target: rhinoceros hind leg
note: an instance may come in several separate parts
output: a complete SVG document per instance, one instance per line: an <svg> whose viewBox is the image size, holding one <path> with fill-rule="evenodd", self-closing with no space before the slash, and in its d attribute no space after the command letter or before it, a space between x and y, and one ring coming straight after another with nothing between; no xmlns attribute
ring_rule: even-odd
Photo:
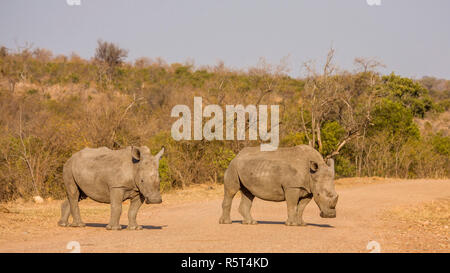
<svg viewBox="0 0 450 273"><path fill-rule="evenodd" d="M63 174L64 183L66 188L70 210L70 214L71 214L73 218L73 223L69 225L72 227L83 227L86 225L82 221L78 204L80 200L84 198L84 194L81 194L80 190L76 183L69 165L64 167ZM66 211L62 207L62 212L63 214L61 219L64 220L65 215ZM65 206L64 202L62 206Z"/></svg>
<svg viewBox="0 0 450 273"><path fill-rule="evenodd" d="M68 219L70 215L70 205L68 200L66 200L62 203L61 208L61 217L59 221L58 220L58 225L64 227L65 227L69 226Z"/></svg>
<svg viewBox="0 0 450 273"><path fill-rule="evenodd" d="M241 185L241 193L242 191L241 202L239 207L239 211L243 218L242 224L249 224L253 225L258 223L254 220L251 215L251 208L254 197L255 197L248 189Z"/></svg>
<svg viewBox="0 0 450 273"><path fill-rule="evenodd" d="M232 222L230 216L230 212L233 199L236 194L240 189L240 185L239 178L235 170L230 166L226 171L224 177L224 198L222 204L222 209L223 211L219 221L220 224L231 224Z"/></svg>
<svg viewBox="0 0 450 273"><path fill-rule="evenodd" d="M224 198L222 203L222 207L223 211L222 215L219 221L220 224L231 224L232 222L230 217L230 213L232 202L233 199L238 190L234 191L228 190L230 189L225 189L224 194Z"/></svg>

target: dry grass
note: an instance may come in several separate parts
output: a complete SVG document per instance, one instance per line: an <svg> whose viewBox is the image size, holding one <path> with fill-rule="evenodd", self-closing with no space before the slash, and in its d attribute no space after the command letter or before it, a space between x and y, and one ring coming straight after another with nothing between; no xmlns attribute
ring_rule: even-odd
<svg viewBox="0 0 450 273"><path fill-rule="evenodd" d="M416 245L416 249L413 249L414 252L450 252L450 229L450 196L449 198L432 201L427 203L423 203L415 207L395 207L383 213L382 218L388 223L389 229L395 231L391 235L391 241L401 242L407 245ZM403 244L398 246L404 248Z"/></svg>
<svg viewBox="0 0 450 273"><path fill-rule="evenodd" d="M37 204L30 202L11 202L3 205L0 211L0 243L5 240L7 240L11 237L22 237L26 235L35 235L42 234L42 230L53 228L55 228L60 215L60 206L62 201L56 200L49 200L41 204ZM109 205L105 204L100 204L93 201L86 201L79 206L84 219L95 222L100 215L105 218L109 215Z"/></svg>
<svg viewBox="0 0 450 273"><path fill-rule="evenodd" d="M450 196L449 198L438 200L432 201L428 203L424 203L416 207L411 207L407 208L397 207L391 210L389 214L394 217L400 221L409 223L424 229L428 229L444 231L448 233L449 229L450 221Z"/></svg>

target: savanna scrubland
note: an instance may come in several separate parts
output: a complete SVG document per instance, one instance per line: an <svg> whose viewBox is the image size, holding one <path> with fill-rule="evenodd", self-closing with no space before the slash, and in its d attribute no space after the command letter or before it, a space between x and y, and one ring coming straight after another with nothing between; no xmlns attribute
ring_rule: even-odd
<svg viewBox="0 0 450 273"><path fill-rule="evenodd" d="M450 81L428 77L413 79L394 74L383 75L376 71L381 64L374 59L356 58L353 71L341 70L334 61L334 49L330 51L320 66L311 61L300 65L305 74L297 78L289 76L285 62L273 66L261 60L257 66L243 70L229 69L222 63L212 66L198 67L190 63L167 63L160 59L140 58L133 62L126 62L127 51L111 43L99 41L95 56L89 60L83 59L74 53L69 56L55 56L48 50L28 46L15 49L0 48L0 202L39 195L44 197L61 198L65 195L62 180L62 166L72 153L86 147L106 147L118 149L131 145L147 145L155 154L163 145L167 151L160 164L161 187L163 191L208 182L221 183L228 164L243 147L258 145L258 141L174 141L169 133L175 119L170 116L172 106L183 104L193 107L193 96L202 96L204 104L233 105L269 105L276 104L280 106L280 146L308 144L317 149L324 157L334 156L337 177L372 176L407 178L447 178L450 173Z"/></svg>

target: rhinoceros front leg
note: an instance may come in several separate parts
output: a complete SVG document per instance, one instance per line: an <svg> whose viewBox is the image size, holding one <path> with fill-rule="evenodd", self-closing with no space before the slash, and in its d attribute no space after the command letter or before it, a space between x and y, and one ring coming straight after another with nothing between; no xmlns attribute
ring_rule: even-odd
<svg viewBox="0 0 450 273"><path fill-rule="evenodd" d="M298 188L287 188L289 189L285 189L285 197L287 205L288 220L284 223L289 226L296 226L300 225L297 218L297 206L300 195L301 190Z"/></svg>
<svg viewBox="0 0 450 273"><path fill-rule="evenodd" d="M113 187L110 191L111 214L110 218L110 222L106 227L107 230L120 230L121 228L120 224L119 223L122 210L122 205L124 193L122 189L114 188Z"/></svg>
<svg viewBox="0 0 450 273"><path fill-rule="evenodd" d="M128 213L128 225L127 229L132 230L141 230L144 228L140 225L138 225L136 219L137 213L139 209L145 200L143 196L139 195L134 198L131 201Z"/></svg>
<svg viewBox="0 0 450 273"><path fill-rule="evenodd" d="M304 197L300 198L300 200L298 204L297 211L299 225L304 226L306 226L306 224L303 220L303 212L306 206L312 199L312 195L310 194Z"/></svg>

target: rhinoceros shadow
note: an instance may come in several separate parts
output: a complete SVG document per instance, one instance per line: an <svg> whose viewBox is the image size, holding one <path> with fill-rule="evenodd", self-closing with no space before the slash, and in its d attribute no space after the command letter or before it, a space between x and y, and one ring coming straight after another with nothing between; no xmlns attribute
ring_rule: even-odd
<svg viewBox="0 0 450 273"><path fill-rule="evenodd" d="M279 221L258 221L257 220L258 224L281 225L285 225L285 222ZM325 228L333 228L335 227L327 224L321 224L307 223L306 222L307 226L311 226ZM242 220L234 220L236 221L232 221L232 223L241 223L242 225Z"/></svg>
<svg viewBox="0 0 450 273"><path fill-rule="evenodd" d="M86 223L86 226L89 227L102 228L106 228L107 224L99 223ZM142 224L143 229L163 229L161 228L167 227L167 225L161 226L143 225ZM127 228L127 225L121 225L122 230Z"/></svg>

